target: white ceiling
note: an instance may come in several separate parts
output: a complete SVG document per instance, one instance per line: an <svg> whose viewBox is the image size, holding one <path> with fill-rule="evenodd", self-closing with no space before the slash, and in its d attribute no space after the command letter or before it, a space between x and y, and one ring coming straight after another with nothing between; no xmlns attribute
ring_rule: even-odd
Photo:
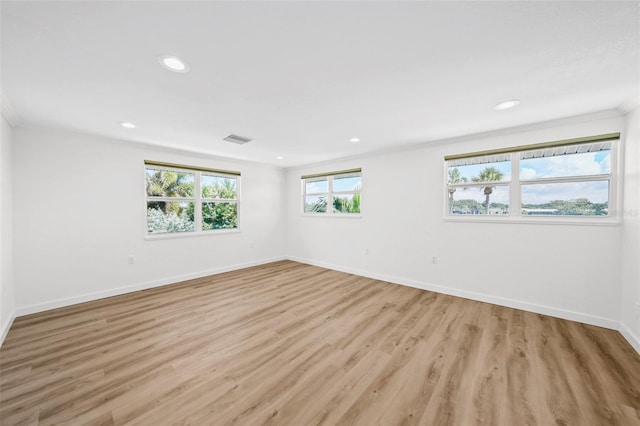
<svg viewBox="0 0 640 426"><path fill-rule="evenodd" d="M20 2L1 1L1 85L18 124L65 128L106 136L273 164L286 167L378 150L521 125L618 107L639 92L639 2L205 2L167 1L109 2ZM173 53L189 61L191 73L175 74L159 66L156 56ZM492 105L511 97L523 101L517 109L497 112ZM255 140L238 146L221 140L232 132ZM138 125L130 131L118 125L125 120ZM356 144L347 141L354 136L362 140Z"/></svg>

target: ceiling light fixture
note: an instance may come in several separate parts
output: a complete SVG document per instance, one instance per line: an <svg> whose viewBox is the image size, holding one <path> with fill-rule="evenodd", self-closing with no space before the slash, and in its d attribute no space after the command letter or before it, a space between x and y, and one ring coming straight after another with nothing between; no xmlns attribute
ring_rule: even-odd
<svg viewBox="0 0 640 426"><path fill-rule="evenodd" d="M133 129L137 127L132 123L130 122L123 122L121 123L120 123L122 127L128 128L129 129Z"/></svg>
<svg viewBox="0 0 640 426"><path fill-rule="evenodd" d="M349 142L353 143L357 143L360 142L360 139L355 137L350 139L349 138Z"/></svg>
<svg viewBox="0 0 640 426"><path fill-rule="evenodd" d="M499 103L494 106L495 111L496 110L504 110L513 108L519 105L520 101L516 99L510 99L512 100L507 100Z"/></svg>
<svg viewBox="0 0 640 426"><path fill-rule="evenodd" d="M189 71L190 69L189 65L182 59L178 57L170 55L159 55L158 58L159 63L164 67L169 70L174 72L185 73Z"/></svg>
<svg viewBox="0 0 640 426"><path fill-rule="evenodd" d="M282 160L285 158L282 156L281 156L274 157L278 160Z"/></svg>

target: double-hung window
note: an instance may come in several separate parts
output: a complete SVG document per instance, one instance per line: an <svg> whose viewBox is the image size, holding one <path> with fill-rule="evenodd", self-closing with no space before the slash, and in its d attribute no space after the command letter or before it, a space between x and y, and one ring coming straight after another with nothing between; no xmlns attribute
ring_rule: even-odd
<svg viewBox="0 0 640 426"><path fill-rule="evenodd" d="M240 173L187 166L145 161L145 174L147 231L147 235L185 233L202 233L238 229L239 217L239 189Z"/></svg>
<svg viewBox="0 0 640 426"><path fill-rule="evenodd" d="M361 168L344 171L302 176L302 187L303 213L313 215L357 215L361 214L361 197L362 177Z"/></svg>
<svg viewBox="0 0 640 426"><path fill-rule="evenodd" d="M474 153L445 156L446 182L446 216L471 217L475 215L513 217L528 220L532 217L572 217L579 221L589 217L596 219L611 217L615 202L614 167L616 163L616 142L619 138L619 133L596 136Z"/></svg>
<svg viewBox="0 0 640 426"><path fill-rule="evenodd" d="M476 215L480 214L495 215L509 215L510 208L511 154L496 154L494 155L484 155L455 159L448 161L448 178L447 189L448 199L447 203L448 213L452 215Z"/></svg>

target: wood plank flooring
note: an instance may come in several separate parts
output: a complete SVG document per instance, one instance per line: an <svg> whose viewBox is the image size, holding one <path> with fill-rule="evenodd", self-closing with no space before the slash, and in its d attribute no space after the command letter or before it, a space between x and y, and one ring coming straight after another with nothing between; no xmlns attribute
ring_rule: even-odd
<svg viewBox="0 0 640 426"><path fill-rule="evenodd" d="M2 425L90 424L95 425L354 425L640 425L640 357L619 333L597 327L392 284L289 261L284 261L17 318L0 350L0 421Z"/></svg>

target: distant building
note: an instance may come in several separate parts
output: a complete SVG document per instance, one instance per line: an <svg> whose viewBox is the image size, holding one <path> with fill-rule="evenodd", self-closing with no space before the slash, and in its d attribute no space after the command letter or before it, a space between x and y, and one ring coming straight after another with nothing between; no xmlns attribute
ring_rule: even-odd
<svg viewBox="0 0 640 426"><path fill-rule="evenodd" d="M552 209L554 208L549 209L541 208L522 208L522 214L527 215L555 215L558 211L558 209Z"/></svg>
<svg viewBox="0 0 640 426"><path fill-rule="evenodd" d="M509 213L508 208L502 207L495 207L489 209L489 214L492 215L505 215Z"/></svg>

